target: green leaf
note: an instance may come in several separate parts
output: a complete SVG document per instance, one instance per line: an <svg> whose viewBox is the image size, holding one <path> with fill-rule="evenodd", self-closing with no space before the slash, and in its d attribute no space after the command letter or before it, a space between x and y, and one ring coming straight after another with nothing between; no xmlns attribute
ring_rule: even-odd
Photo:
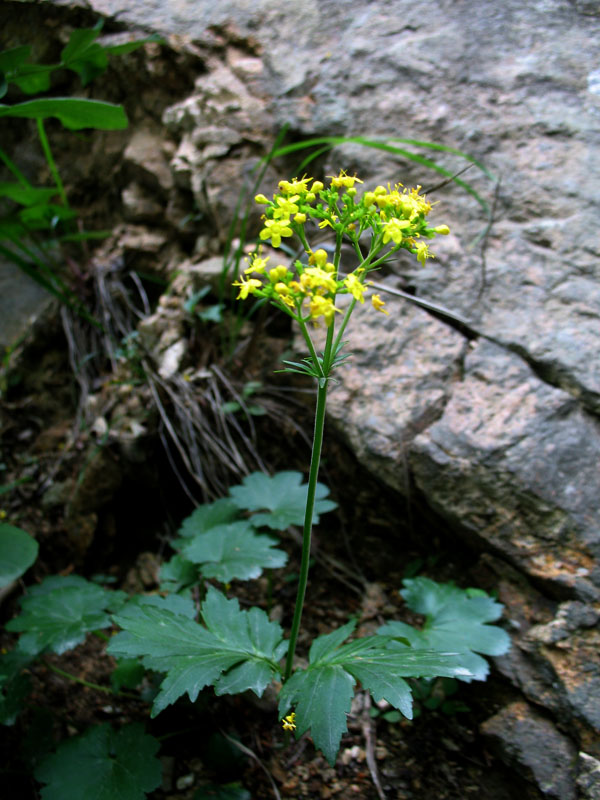
<svg viewBox="0 0 600 800"><path fill-rule="evenodd" d="M51 85L51 74L57 66L51 66L32 64L25 64L17 71L19 72L10 78L10 82L15 83L25 94L36 94L49 90Z"/></svg>
<svg viewBox="0 0 600 800"><path fill-rule="evenodd" d="M294 471L282 471L271 477L261 472L255 472L244 478L241 486L235 486L230 489L230 495L234 503L241 509L252 511L267 509L269 513L254 514L251 520L252 524L258 527L264 526L277 530L285 530L291 525L303 525L307 498L308 484L302 484L302 473ZM337 504L324 498L329 494L329 490L323 483L317 483L313 519L314 525L319 523L320 515L336 508Z"/></svg>
<svg viewBox="0 0 600 800"><path fill-rule="evenodd" d="M474 595L451 584L440 584L423 577L404 580L401 593L410 608L417 613L425 615L426 621L423 630L419 631L400 622L393 621L380 628L378 633L408 640L413 648L421 648L460 653L464 666L473 675L455 676L462 680L485 680L489 671L488 663L477 653L488 655L501 655L507 652L510 646L510 637L503 629L487 624L498 619L502 612L502 606L486 595Z"/></svg>
<svg viewBox="0 0 600 800"><path fill-rule="evenodd" d="M156 755L160 745L155 738L145 733L142 724L134 723L115 732L108 723L89 728L84 734L62 742L55 753L44 759L35 771L35 777L40 782L46 784L41 793L42 800L127 800L142 800L161 784L161 764Z"/></svg>
<svg viewBox="0 0 600 800"><path fill-rule="evenodd" d="M35 119L44 119L48 117L56 117L67 129L76 130L87 128L103 130L115 130L127 128L128 121L122 106L96 100L76 98L41 98L9 106L0 104L0 117L15 117Z"/></svg>
<svg viewBox="0 0 600 800"><path fill-rule="evenodd" d="M238 783L220 784L222 785L212 784L204 786L198 790L194 796L194 800L251 800L251 794Z"/></svg>
<svg viewBox="0 0 600 800"><path fill-rule="evenodd" d="M275 568L283 566L287 559L286 552L276 549L276 544L271 537L257 534L249 521L244 520L217 526L206 533L200 534L189 540L183 540L182 555L187 560L200 565L203 576L227 583L234 579L246 580L259 577L264 567Z"/></svg>
<svg viewBox="0 0 600 800"><path fill-rule="evenodd" d="M330 764L334 764L341 737L346 729L346 714L349 710L355 682L359 681L371 694L376 702L386 700L408 718L412 719L412 699L410 686L403 678L427 676L455 676L468 674L461 661L456 655L428 650L414 650L388 637L378 635L357 639L342 646L342 642L352 633L356 623L350 622L336 630L314 640L310 651L308 668L296 671L280 692L279 712L282 717L295 705L297 735L301 735L310 728L314 743L322 750Z"/></svg>
<svg viewBox="0 0 600 800"><path fill-rule="evenodd" d="M280 716L283 717L291 706L295 704L297 735L300 736L310 728L315 746L322 751L332 767L335 763L341 737L347 730L346 715L350 710L355 681L351 675L339 665L325 665L311 669L297 671L284 686L280 694Z"/></svg>
<svg viewBox="0 0 600 800"><path fill-rule="evenodd" d="M7 630L22 633L19 642L19 648L29 654L36 655L47 649L60 654L75 647L83 641L88 632L108 627L112 624L107 610L122 602L125 597L124 593L111 591L91 583L78 576L50 576L37 586L31 587L27 596L21 599L22 613L8 622L6 626Z"/></svg>
<svg viewBox="0 0 600 800"><path fill-rule="evenodd" d="M120 659L110 677L111 686L117 691L123 688L134 689L141 683L146 671L142 664L136 659Z"/></svg>
<svg viewBox="0 0 600 800"><path fill-rule="evenodd" d="M5 523L0 523L0 588L24 574L29 567L34 563L37 557L39 548L38 544L28 533L21 529Z"/></svg>
<svg viewBox="0 0 600 800"><path fill-rule="evenodd" d="M208 685L214 685L217 694L244 691L251 688L259 697L270 681L279 674L278 662L285 652L288 643L282 641L282 631L278 624L270 621L265 613L256 607L242 612L236 599L229 600L213 587L209 586L202 610L203 626L183 616L152 606L128 606L114 618L123 631L112 638L107 652L119 657L142 657L147 668L166 673L152 711L152 717L186 693L194 703L201 689Z"/></svg>
<svg viewBox="0 0 600 800"><path fill-rule="evenodd" d="M149 605L194 619L196 615L196 609L192 598L188 595L169 594L166 597L156 594L150 595L134 595L128 601L126 606L130 607L133 605Z"/></svg>
<svg viewBox="0 0 600 800"><path fill-rule="evenodd" d="M160 590L172 593L179 592L181 589L190 587L200 582L200 572L198 567L194 564L177 554L168 561L162 564L160 570Z"/></svg>
<svg viewBox="0 0 600 800"><path fill-rule="evenodd" d="M11 651L0 655L0 724L10 726L14 724L18 715L23 708L24 702L30 691L30 681L28 676L20 673L30 662L33 657L16 648Z"/></svg>
<svg viewBox="0 0 600 800"><path fill-rule="evenodd" d="M193 537L201 533L205 533L217 526L231 522L239 517L239 508L235 502L228 498L223 498L211 503L200 506L188 517L183 522L181 527L178 532L180 537Z"/></svg>
<svg viewBox="0 0 600 800"><path fill-rule="evenodd" d="M76 72L80 77L84 86L96 77L104 72L108 64L108 58L104 48L95 42L101 33L101 24L93 28L74 30L68 42L61 54L62 65Z"/></svg>
<svg viewBox="0 0 600 800"><path fill-rule="evenodd" d="M103 48L108 55L125 55L138 49L147 43L157 43L161 44L165 41L159 34L154 34L149 37L139 40L129 42L119 45L110 46Z"/></svg>
<svg viewBox="0 0 600 800"><path fill-rule="evenodd" d="M15 202L25 206L32 206L49 202L54 197L58 194L57 188L45 188L25 187L18 183L14 182L0 182L0 197L5 197Z"/></svg>
<svg viewBox="0 0 600 800"><path fill-rule="evenodd" d="M31 46L27 45L23 46L20 46L0 52L0 72L9 73L16 71L29 57L31 52Z"/></svg>

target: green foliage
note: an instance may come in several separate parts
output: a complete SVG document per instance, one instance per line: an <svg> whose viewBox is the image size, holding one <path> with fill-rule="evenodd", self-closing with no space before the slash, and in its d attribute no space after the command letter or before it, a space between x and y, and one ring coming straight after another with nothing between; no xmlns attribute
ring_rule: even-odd
<svg viewBox="0 0 600 800"><path fill-rule="evenodd" d="M271 477L261 472L256 472L244 478L242 485L231 488L230 496L238 508L250 511L261 511L266 508L268 512L252 515L252 524L256 526L265 526L275 530L285 530L291 525L303 525L307 494L308 484L302 484L302 473L294 471L281 471ZM313 516L313 524L319 524L319 515L336 508L337 504L330 500L325 499L329 493L328 488L321 483L317 483L315 509Z"/></svg>
<svg viewBox="0 0 600 800"><path fill-rule="evenodd" d="M55 117L67 129L76 131L88 128L103 130L120 130L127 127L128 121L122 106L86 98L54 97L39 97L10 105L0 104L0 117L35 119L41 146L55 186L45 188L33 187L7 155L0 149L0 159L16 179L16 183L0 183L0 197L19 207L9 209L0 219L0 254L11 261L55 297L95 325L100 327L60 276L61 257L56 254L57 244L103 237L107 232L87 232L76 229L73 223L77 215L70 207L44 128L44 119ZM4 97L11 82L28 95L44 92L51 88L51 74L58 69L68 69L78 74L84 86L105 71L109 56L130 52L148 41L158 41L156 36L115 47L103 47L96 41L103 25L100 21L94 28L73 31L68 42L62 51L60 63L47 65L29 63L31 46L21 46L0 53L0 98ZM36 234L44 230L49 238L46 242Z"/></svg>
<svg viewBox="0 0 600 800"><path fill-rule="evenodd" d="M115 621L124 631L113 637L107 652L119 657L142 657L147 668L167 673L153 707L153 716L187 692L191 702L195 701L201 689L208 685L214 685L216 694L233 694L252 689L259 697L271 680L280 675L278 662L286 650L287 644L282 641L282 631L278 624L270 621L264 611L254 607L247 611L241 611L237 599L229 600L215 588L209 587L201 609L204 626L182 615L149 605L127 605L120 614L115 615Z"/></svg>
<svg viewBox="0 0 600 800"><path fill-rule="evenodd" d="M157 788L161 781L161 765L156 755L159 745L156 739L145 733L142 725L135 723L114 731L109 724L101 724L88 729L85 733L62 742L55 753L44 759L35 771L36 780L46 785L41 792L42 800L117 800L143 800L147 793Z"/></svg>
<svg viewBox="0 0 600 800"><path fill-rule="evenodd" d="M15 649L7 653L0 654L0 724L9 726L14 723L23 706L23 702L29 693L30 689L30 682L28 677L22 674L22 670L30 663L32 656Z"/></svg>
<svg viewBox="0 0 600 800"><path fill-rule="evenodd" d="M55 97L53 98L42 98L8 106L0 104L0 117L7 117L37 119L56 118L67 128L71 130L80 130L86 128L92 128L100 130L113 130L126 129L128 122L123 107L103 101L79 98L67 98Z"/></svg>
<svg viewBox="0 0 600 800"><path fill-rule="evenodd" d="M124 602L124 593L104 589L78 576L67 576L50 576L40 584L30 588L28 594L21 601L22 613L8 622L6 626L7 630L20 633L19 650L34 656L48 649L60 655L84 641L86 633L111 626L109 610L115 610Z"/></svg>
<svg viewBox="0 0 600 800"><path fill-rule="evenodd" d="M37 543L28 533L21 529L5 523L0 523L0 588L24 574L29 567L33 564L37 557L39 547Z"/></svg>
<svg viewBox="0 0 600 800"><path fill-rule="evenodd" d="M200 534L189 540L185 540L181 550L182 556L190 562L198 564L203 575L208 578L214 578L223 583L227 583L234 579L246 580L259 577L264 567L275 568L283 566L287 559L286 552L276 549L274 540L269 536L257 534L251 522L246 519L224 525L217 526L205 533ZM177 540L173 546L179 546Z"/></svg>
<svg viewBox="0 0 600 800"><path fill-rule="evenodd" d="M440 651L449 650L461 653L462 662L471 675L456 675L462 681L485 680L489 671L488 663L479 654L498 656L506 653L510 646L510 637L502 628L487 624L497 620L501 616L502 606L484 593L460 589L452 584L439 584L425 577L403 580L404 589L400 592L409 607L414 611L425 616L426 620L422 632L400 621L391 621L379 629L379 633L408 641L413 647L430 648Z"/></svg>
<svg viewBox="0 0 600 800"><path fill-rule="evenodd" d="M412 700L410 686L403 678L444 675L451 676L466 675L467 671L455 655L432 650L416 649L395 641L389 637L379 635L361 638L345 645L341 644L353 633L355 622L350 622L331 633L313 640L309 656L309 667L296 671L280 692L279 715L284 716L291 707L295 706L298 736L309 729L316 746L322 750L330 764L334 764L342 734L346 731L346 715L349 711L356 681L369 691L376 702L386 700L408 718L412 719Z"/></svg>

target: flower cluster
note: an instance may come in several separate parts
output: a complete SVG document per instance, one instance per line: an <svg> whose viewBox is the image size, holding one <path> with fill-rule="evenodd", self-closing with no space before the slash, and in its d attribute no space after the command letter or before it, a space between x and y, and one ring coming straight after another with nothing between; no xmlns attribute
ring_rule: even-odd
<svg viewBox="0 0 600 800"><path fill-rule="evenodd" d="M306 177L279 182L279 192L270 200L262 194L256 196L256 202L265 206L264 226L259 235L263 242L270 240L273 247L279 248L283 239L297 235L307 255L307 263L297 260L291 269L281 264L268 268L269 257L263 257L261 245L251 257L242 279L233 283L240 289L238 298L244 299L251 295L266 298L301 323L324 321L329 327L339 310L335 304L337 294L351 294L354 303L363 303L369 286L367 275L401 248L414 253L421 264L433 256L424 240L450 231L446 225L430 228L426 219L432 207L426 197L420 193L421 186L408 190L398 183L393 187L378 186L372 191L366 191L359 198L356 185L363 181L342 171L339 175L330 176L328 188L323 182ZM310 221L319 228L330 228L336 234L335 256L331 262L325 249L312 250L307 240L307 228ZM354 271L343 277L339 271L340 244L345 237L354 248L361 264ZM380 296L374 293L371 298L373 308L387 314ZM370 234L369 252L365 256L361 248L366 234Z"/></svg>

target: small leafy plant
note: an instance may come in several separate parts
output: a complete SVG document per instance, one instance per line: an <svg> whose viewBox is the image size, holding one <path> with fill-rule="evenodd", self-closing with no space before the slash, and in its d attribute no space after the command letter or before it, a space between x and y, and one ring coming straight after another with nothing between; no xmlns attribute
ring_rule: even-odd
<svg viewBox="0 0 600 800"><path fill-rule="evenodd" d="M40 144L54 185L49 187L34 187L4 150L0 149L0 158L15 180L0 182L0 200L5 208L0 218L0 253L60 300L94 322L60 273L58 248L69 242L78 242L106 236L106 231L85 232L76 225L77 214L70 204L51 149L45 126L45 120L56 117L66 129L77 131L84 129L117 130L127 128L128 122L123 106L93 99L62 97L38 97L9 105L0 103L0 117L35 119ZM50 90L53 71L65 69L76 73L85 87L108 67L109 57L131 52L149 41L157 41L157 36L106 48L97 42L103 25L101 21L93 28L73 31L56 64L31 64L31 46L25 45L0 52L0 100L7 94L9 85L13 84L26 95L36 95Z"/></svg>
<svg viewBox="0 0 600 800"><path fill-rule="evenodd" d="M391 619L369 636L357 636L355 618L312 641L303 666L295 658L310 565L311 531L322 515L336 508L318 477L327 394L333 371L350 355L342 354L343 336L351 315L369 292L369 274L403 247L423 263L433 256L426 241L449 230L444 224L432 228L426 220L432 206L419 189L380 186L357 197L357 179L342 172L330 179L330 187L308 178L281 182L273 200L257 196L266 211L260 239L278 247L283 239L296 235L306 251L307 260L269 268L260 248L252 257L243 278L235 282L242 299L251 294L292 316L303 335L310 355L299 362L284 361L286 370L310 376L316 380L317 396L312 460L307 484L300 472L253 473L221 499L197 508L183 523L172 544L175 554L161 566L159 594L128 596L74 575L48 577L22 597L22 613L8 623L7 630L21 635L14 649L0 657L0 712L6 725L13 722L29 690L23 668L49 651L59 654L79 645L91 632L100 636L114 624L119 628L105 649L118 660L111 687L93 687L108 692L137 687L145 669L159 676L151 711L152 718L185 695L194 703L205 688L213 687L216 696L253 691L259 698L270 685L278 692L279 718L285 732L308 733L333 766L357 686L370 693L375 703L387 702L394 713L413 718L413 697L427 701L427 681L443 678L462 681L485 680L490 667L482 656L500 655L510 647L507 633L493 624L501 615L502 606L480 590L465 590L422 577L405 578L401 593L407 606L425 619L421 628ZM42 798L64 796L66 783L93 753L96 774L116 797L137 798L157 785L156 743L139 725L116 732L103 725L70 740L37 766L36 777L46 785ZM288 558L277 537L291 526L303 526L303 544L295 608L289 636L261 607L241 608L237 598L228 596L231 581L256 579L266 570L283 568ZM30 564L35 554L13 533L0 541L0 554L7 553L4 576L16 575ZM336 238L332 262L324 249L312 250L308 241L311 222L315 229L331 228ZM146 774L134 787L122 770L121 754L137 746L136 774ZM339 261L344 237L352 244L360 265L345 275ZM325 345L319 354L309 325L324 327ZM371 295L372 307L388 314L379 295Z"/></svg>

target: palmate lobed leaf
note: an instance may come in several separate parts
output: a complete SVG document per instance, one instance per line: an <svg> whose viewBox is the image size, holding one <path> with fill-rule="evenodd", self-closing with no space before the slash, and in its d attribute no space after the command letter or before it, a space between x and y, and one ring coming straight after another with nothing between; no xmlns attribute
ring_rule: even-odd
<svg viewBox="0 0 600 800"><path fill-rule="evenodd" d="M222 498L212 503L199 506L193 513L184 520L178 532L179 536L185 538L190 538L202 533L206 533L217 526L224 525L239 519L239 506L229 498Z"/></svg>
<svg viewBox="0 0 600 800"><path fill-rule="evenodd" d="M129 724L116 732L106 723L89 728L85 733L62 742L55 753L45 758L35 770L35 776L38 781L47 785L41 791L42 800L121 800L143 800L147 793L157 788L161 781L161 764L156 755L160 745L155 738L145 733L140 723Z"/></svg>
<svg viewBox="0 0 600 800"><path fill-rule="evenodd" d="M372 695L376 702L386 700L408 718L412 718L412 697L410 688L404 677L466 676L470 674L456 653L443 653L430 650L415 650L387 636L377 635L358 639L343 645L343 641L351 635L356 623L352 621L340 628L313 641L310 652L308 669L296 671L284 686L280 694L279 712L282 717L294 706L296 715L297 736L310 729L315 746L321 749L331 765L335 763L341 737L346 730L346 715L349 711L355 683L359 681Z"/></svg>
<svg viewBox="0 0 600 800"><path fill-rule="evenodd" d="M21 633L18 649L35 656L47 649L59 655L83 642L88 632L108 627L112 624L108 611L114 610L124 602L125 593L105 589L78 576L68 576L50 576L40 584L29 589L29 594L21 599L22 613L8 622L6 626L7 630Z"/></svg>
<svg viewBox="0 0 600 800"><path fill-rule="evenodd" d="M182 556L190 562L201 565L200 570L205 577L214 578L224 583L235 579L246 580L259 577L265 567L274 568L283 566L288 558L284 551L276 549L276 544L271 537L258 534L248 520L242 520L223 525L216 526L209 531L185 541L181 550Z"/></svg>
<svg viewBox="0 0 600 800"><path fill-rule="evenodd" d="M413 648L431 649L439 651L452 651L460 653L465 667L472 675L455 677L465 681L484 680L490 671L487 661L477 654L492 655L501 655L507 652L510 646L510 636L501 628L487 623L497 620L502 612L502 606L486 595L472 594L451 584L441 584L423 577L404 580L402 595L411 609L427 617L423 630L419 631L401 622L391 621L378 630L380 634L406 639Z"/></svg>
<svg viewBox="0 0 600 800"><path fill-rule="evenodd" d="M124 631L113 637L107 652L119 657L143 657L146 666L166 674L152 710L153 717L186 692L193 703L201 689L208 685L214 685L218 694L239 692L251 689L260 696L270 681L279 674L278 662L286 651L287 643L282 641L282 631L278 624L270 621L264 611L256 608L241 612L237 599L229 600L213 587L209 587L201 610L205 625L201 625L186 617L154 606L127 606L114 620Z"/></svg>
<svg viewBox="0 0 600 800"><path fill-rule="evenodd" d="M230 488L231 499L241 509L260 512L266 509L269 513L256 513L251 518L252 524L258 527L265 526L275 530L285 530L291 525L303 525L306 504L308 485L302 483L303 478L302 473L295 471L281 471L271 477L261 472L255 472L245 477L241 485ZM336 508L337 504L326 498L330 491L323 483L317 483L313 519L313 524L318 524L320 515Z"/></svg>

